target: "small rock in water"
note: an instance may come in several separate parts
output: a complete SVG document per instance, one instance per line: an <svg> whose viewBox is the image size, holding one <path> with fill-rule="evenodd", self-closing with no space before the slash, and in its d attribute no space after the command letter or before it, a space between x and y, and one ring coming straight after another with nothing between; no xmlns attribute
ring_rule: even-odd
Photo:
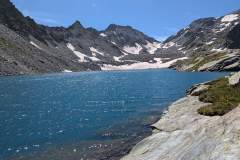
<svg viewBox="0 0 240 160"><path fill-rule="evenodd" d="M36 144L38 145L33 145L33 147L40 147L40 145Z"/></svg>
<svg viewBox="0 0 240 160"><path fill-rule="evenodd" d="M57 132L59 133L63 133L65 131L61 130L59 131Z"/></svg>

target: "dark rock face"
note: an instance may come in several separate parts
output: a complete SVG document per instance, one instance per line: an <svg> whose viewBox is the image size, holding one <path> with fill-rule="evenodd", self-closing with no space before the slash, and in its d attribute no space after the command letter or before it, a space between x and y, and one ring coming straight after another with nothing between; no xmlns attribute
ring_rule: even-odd
<svg viewBox="0 0 240 160"><path fill-rule="evenodd" d="M75 61L73 61L71 57L58 54L53 52L45 51L44 48L40 49L37 48L32 45L22 37L17 34L11 30L0 24L0 74L3 75L25 74L42 73L47 73L60 72L67 69L74 71L82 71L90 69L93 70L100 70L99 66L96 65L90 62L88 63L81 64Z"/></svg>
<svg viewBox="0 0 240 160"><path fill-rule="evenodd" d="M233 49L238 49L240 48L239 41L237 37L239 37L239 33L240 13L237 11L222 17L218 18L209 17L211 18L205 18L199 19L193 22L187 27L186 28L181 30L175 35L168 38L163 44L163 45L171 42L176 44L170 48L176 47L176 45L178 49L183 47L182 51L189 53L204 51L209 51L213 49L222 49L226 48Z"/></svg>
<svg viewBox="0 0 240 160"><path fill-rule="evenodd" d="M190 60L176 63L171 67L182 70L188 70L192 68L196 69L200 69L199 71L232 71L236 71L240 70L239 50L240 48L240 14L239 10L218 18L205 18L199 19L193 22L188 26L177 33L177 34L170 37L163 43L163 48L158 51L159 53L163 50L168 53L170 52L181 52L185 54L190 57ZM225 57L214 65L210 63L220 59L222 53L226 53ZM209 67L202 69L198 67L201 67L208 62ZM206 57L210 55L215 55L210 60Z"/></svg>
<svg viewBox="0 0 240 160"><path fill-rule="evenodd" d="M233 49L239 49L240 47L240 24L239 24L235 26L234 26L232 30L228 33L227 38L226 44L228 48Z"/></svg>
<svg viewBox="0 0 240 160"><path fill-rule="evenodd" d="M127 45L132 46L136 46L136 42L137 43L141 45L145 45L148 43L145 41L151 42L149 43L157 42L156 40L150 37L149 37L143 33L138 31L135 29L129 26L123 26L112 24L102 33L106 34L109 40L116 43L118 46L123 47Z"/></svg>
<svg viewBox="0 0 240 160"><path fill-rule="evenodd" d="M26 38L28 38L29 35L32 35L43 42L45 41L42 36L43 35L47 34L46 33L42 27L36 24L34 20L29 17L24 17L21 12L18 11L12 3L8 0L1 0L0 3L0 23L6 26L10 29L14 31L20 35Z"/></svg>
<svg viewBox="0 0 240 160"><path fill-rule="evenodd" d="M211 71L239 71L240 69L240 55L235 55L235 56L227 58L221 61L215 65L214 65L206 70ZM232 65L235 64L237 65Z"/></svg>

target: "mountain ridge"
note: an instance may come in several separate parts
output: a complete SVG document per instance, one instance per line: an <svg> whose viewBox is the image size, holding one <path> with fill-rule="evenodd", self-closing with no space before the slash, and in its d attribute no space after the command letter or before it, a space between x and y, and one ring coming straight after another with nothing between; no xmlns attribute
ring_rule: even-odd
<svg viewBox="0 0 240 160"><path fill-rule="evenodd" d="M10 37L14 39L20 35L23 39L19 40L18 50L16 50L8 49L9 50L2 55L14 60L18 64L25 67L28 71L24 70L13 72L12 66L8 64L5 64L0 73L1 75L15 74L44 73L65 71L66 70L71 71L94 70L101 70L101 67L105 64L115 65L130 64L143 61L153 61L155 56L150 55L147 48L144 46L148 44L144 40L150 40L151 42L160 43L139 31L128 26L121 26L126 33L122 36L129 36L124 39L131 39L131 41L121 41L121 44L116 42L103 36L105 31L99 31L91 27L85 28L78 20L69 26L67 27L50 27L36 23L31 17L25 17L14 5L10 0L0 1L0 23L2 28L6 27L12 31ZM28 50L27 52L23 52L23 56L31 54L34 55L37 50L43 54L41 55L50 55L56 58L58 62L54 59L46 59L46 63L52 63L56 65L55 69L53 70L43 66L35 66L34 69L21 60L16 58L24 44L28 43L33 46L36 50ZM139 49L134 56L139 60L130 60L132 53ZM119 60L127 55L130 57L125 60ZM7 35L0 35L0 37L7 38ZM1 49L0 47L0 53L5 52ZM144 50L144 52L140 54L140 50ZM39 61L40 57L33 61ZM80 63L76 65L81 67L76 67L75 63ZM115 25L116 27L120 27L120 25ZM128 51L124 51L127 47ZM9 57L10 54L13 57ZM32 61L27 59L29 62Z"/></svg>
<svg viewBox="0 0 240 160"><path fill-rule="evenodd" d="M238 37L240 30L240 11L235 11L231 13L220 17L202 18L194 21L187 27L178 32L176 35L169 38L163 43L164 45L169 44L173 45L167 49L175 48L188 55L189 59L178 63L171 66L179 70L196 71L234 71L239 70L240 66L239 57L240 41Z"/></svg>

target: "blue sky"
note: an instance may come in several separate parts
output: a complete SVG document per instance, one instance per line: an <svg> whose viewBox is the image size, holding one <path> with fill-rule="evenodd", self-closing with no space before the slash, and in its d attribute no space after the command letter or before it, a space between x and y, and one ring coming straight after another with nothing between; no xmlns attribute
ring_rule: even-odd
<svg viewBox="0 0 240 160"><path fill-rule="evenodd" d="M93 27L99 30L105 29L108 25L113 23L123 25L130 25L142 31L148 35L158 39L163 39L175 33L180 29L184 27L197 18L208 17L212 16L217 17L238 9L240 9L240 0L12 0L16 7L21 10L24 14L32 17L39 23L51 26L68 26L78 19L85 27Z"/></svg>

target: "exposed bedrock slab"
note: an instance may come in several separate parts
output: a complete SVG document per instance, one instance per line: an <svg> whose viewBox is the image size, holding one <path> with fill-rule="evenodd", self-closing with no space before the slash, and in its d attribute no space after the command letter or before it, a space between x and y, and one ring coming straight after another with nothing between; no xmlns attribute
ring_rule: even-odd
<svg viewBox="0 0 240 160"><path fill-rule="evenodd" d="M153 127L156 128L153 135L143 140L133 148L129 155L125 156L122 160L240 160L240 108L238 107L222 117L218 116L212 117L202 116L197 113L197 109L208 104L199 101L197 96L189 96L179 100L171 105L169 108L169 112L160 119Z"/></svg>

